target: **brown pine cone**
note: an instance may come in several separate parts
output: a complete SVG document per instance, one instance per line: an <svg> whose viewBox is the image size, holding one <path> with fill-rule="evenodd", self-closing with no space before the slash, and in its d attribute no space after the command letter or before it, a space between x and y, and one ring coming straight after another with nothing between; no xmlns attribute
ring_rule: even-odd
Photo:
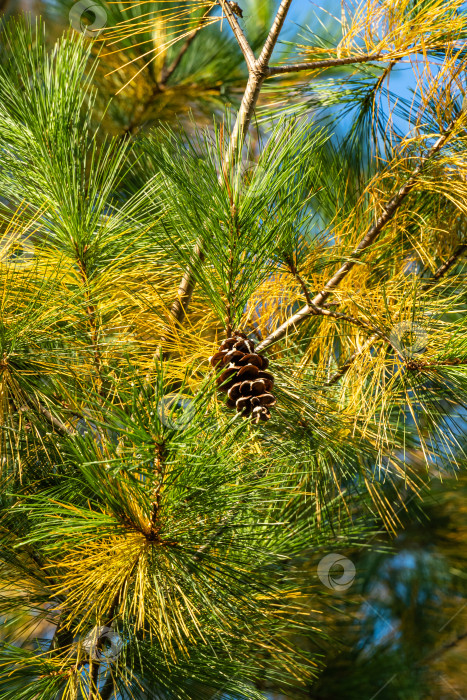
<svg viewBox="0 0 467 700"><path fill-rule="evenodd" d="M245 334L235 330L233 336L223 341L217 353L209 358L210 364L217 369L224 368L217 381L221 391L227 392L228 398L227 405L235 408L243 416L252 416L253 422L257 423L261 420L266 421L270 418L269 407L275 405L276 399L271 392L274 382L273 375L265 371L269 365L268 361L264 356L254 352L254 344Z"/></svg>

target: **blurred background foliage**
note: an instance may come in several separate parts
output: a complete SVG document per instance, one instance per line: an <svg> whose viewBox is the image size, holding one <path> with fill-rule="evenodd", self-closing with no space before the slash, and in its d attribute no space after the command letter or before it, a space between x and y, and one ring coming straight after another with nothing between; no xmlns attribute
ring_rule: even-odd
<svg viewBox="0 0 467 700"><path fill-rule="evenodd" d="M1 321L2 373L2 464L14 464L14 475L5 470L1 521L32 547L20 555L7 537L8 567L3 572L2 640L8 642L0 663L29 671L0 681L0 698L65 697L56 677L62 667L46 656L50 668L24 664L24 656L48 644L57 620L48 611L50 596L34 546L58 568L60 545L48 535L59 512L71 546L65 581L86 594L85 572L106 575L98 566L104 544L122 555L115 561L128 567L128 520L141 535L147 527L145 494L130 477L120 492L115 474L135 469L147 479L155 462L153 446L168 440L174 473L182 481L180 464L192 458L192 479L201 492L207 485L190 450L202 439L218 460L212 469L220 494L210 494L195 513L171 510L170 527L197 553L190 531L207 536L216 516L242 503L242 526L275 573L268 582L291 596L297 584L307 593L296 604L320 634L311 635L300 627L286 635L277 619L269 630L278 647L261 638L243 646L241 626L228 652L231 668L216 647L216 635L239 591L226 585L228 604L215 610L207 635L220 660L218 668L197 649L186 668L180 655L177 672L156 697L254 698L258 690L272 698L446 700L467 696L466 508L465 369L451 360L466 357L465 314L465 261L460 254L438 286L437 271L465 242L465 134L461 132L447 156L425 173L411 206L395 223L388 238L333 298L339 310L391 332L395 324L416 319L430 344L423 373L379 340L367 345L368 331L316 317L270 354L277 379L278 416L261 434L261 446L245 428L221 446L212 438L208 419L197 419L187 431L169 434L157 418L157 401L170 389L195 394L206 379L207 360L224 332L226 298L254 339L260 341L303 303L303 288L286 262L295 260L311 289L318 289L344 251L331 246L342 237L344 247L409 171L431 135L461 113L464 79L455 69L465 58L441 50L450 30L445 16L443 29L424 57L438 62L436 70L408 79L400 96L397 51L389 61L270 81L261 99L245 158L256 166L242 178L241 202L248 266L239 254L236 297L221 275L226 231L215 219L230 203L218 181L229 122L241 98L247 75L242 55L226 24L214 23L192 37L159 52L150 64L141 58L141 43L157 49L167 40L162 26L123 38L111 52L99 42L66 42L49 74L58 75L55 102L32 81L14 93L18 69L9 62L16 41L12 27L2 34L2 233L21 232L23 257L33 250L34 265L2 270ZM343 35L340 3L313 19L310 5L301 2L276 59L327 56ZM23 35L23 74L32 76L69 23L67 3L3 0L1 11L10 19L27 12L45 17L44 44L28 65L29 35ZM274 541L274 554L291 558L285 563L276 561L252 523L258 512L272 524L278 513L267 510L268 487L278 492L282 514L296 509L303 521L292 551ZM174 327L168 311L198 235L205 235L210 275L200 269L186 329ZM326 588L317 576L318 560L332 549L352 559L357 579L345 592ZM261 47L276 8L274 1L252 0L242 3L247 36L255 50ZM146 652L151 679L163 678L164 654L150 654L137 634L125 659L141 681L136 658ZM239 526L237 543L225 538L234 555L228 566L216 552L210 565L233 580L246 562ZM282 466L262 491L251 486L268 458ZM68 611L84 628L97 610L82 614L83 598L68 597ZM208 405L228 433L211 385L203 392L201 415ZM345 359L357 351L358 359L340 383L330 381ZM33 501L37 483L49 490L55 511ZM103 3L110 27L122 17L123 3ZM94 541L89 529L91 514L113 541ZM269 614L257 599L243 602L255 621ZM155 599L143 590L138 614L150 618ZM412 2L405 10L438 12L444 3ZM112 605L112 570L96 605ZM303 118L292 137L289 123L277 120L284 115ZM303 682L300 690L285 688L288 671ZM310 678L298 659L302 653L313 660ZM135 6L123 14L138 22L144 6ZM228 686L244 669L244 688ZM161 348L172 357L168 368L160 364ZM215 216L207 203L207 192L217 198ZM104 480L94 468L97 463L109 469ZM180 493L188 499L190 484L180 483ZM27 533L26 516L35 524L34 535ZM299 475L300 492L288 500ZM73 643L65 629L60 646ZM20 601L26 579L28 603ZM249 487L256 495L244 503ZM58 584L53 595L67 594ZM280 171L285 162L292 178Z"/></svg>

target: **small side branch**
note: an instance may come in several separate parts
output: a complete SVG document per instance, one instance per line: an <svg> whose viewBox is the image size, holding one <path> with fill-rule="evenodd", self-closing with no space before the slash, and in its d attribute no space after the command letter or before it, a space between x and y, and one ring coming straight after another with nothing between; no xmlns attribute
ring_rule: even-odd
<svg viewBox="0 0 467 700"><path fill-rule="evenodd" d="M183 57L186 53L191 45L197 34L203 27L203 21L210 13L215 4L214 4L204 12L197 27L187 36L183 45L175 58L169 66L162 69L161 79L160 84L165 85L178 67Z"/></svg>
<svg viewBox="0 0 467 700"><path fill-rule="evenodd" d="M353 353L342 365L324 384L325 387L333 386L344 376L354 363L379 337L376 333L375 333L365 342L361 349Z"/></svg>
<svg viewBox="0 0 467 700"><path fill-rule="evenodd" d="M308 305L312 310L312 314L318 316L324 316L338 320L343 320L357 326L373 332L375 336L381 338L394 347L387 335L371 324L361 319L344 313L336 312L324 307L315 305L312 300L306 284L297 269L292 259L285 259L288 265L292 275L296 278L300 285ZM393 349L397 351L397 347Z"/></svg>
<svg viewBox="0 0 467 700"><path fill-rule="evenodd" d="M437 281L448 272L450 268L454 265L464 252L467 251L467 244L462 244L458 246L458 247L450 258L437 269L433 276L433 280Z"/></svg>
<svg viewBox="0 0 467 700"><path fill-rule="evenodd" d="M276 16L271 27L269 34L266 40L258 60L259 66L265 68L268 64L282 28L289 9L291 4L292 0L282 0L277 11Z"/></svg>
<svg viewBox="0 0 467 700"><path fill-rule="evenodd" d="M63 435L73 436L76 432L70 427L69 427L58 418L51 413L40 401L33 396L29 395L23 395L27 404L43 416L53 428Z"/></svg>
<svg viewBox="0 0 467 700"><path fill-rule="evenodd" d="M243 32L235 15L232 11L229 4L226 0L219 0L219 4L221 5L223 12L233 32L239 46L243 54L249 70L250 71L255 70L256 58L252 50L246 37Z"/></svg>
<svg viewBox="0 0 467 700"><path fill-rule="evenodd" d="M249 76L241 104L231 136L229 145L225 157L225 163L231 162L239 143L244 140L252 118L264 80L268 77L286 72L302 70L309 70L366 62L379 59L381 54L370 54L359 57L338 59L331 59L292 66L269 67L268 64L291 4L292 0L282 0L260 55L257 61L235 15L226 0L218 0L242 51L248 67ZM187 311L195 284L195 279L191 264L185 272L179 287L177 297L171 308L172 316L177 323L181 323L183 318ZM194 261L203 261L203 253L201 245L197 244L194 251Z"/></svg>
<svg viewBox="0 0 467 700"><path fill-rule="evenodd" d="M195 276L193 272L193 265L197 264L197 260L202 263L204 259L204 254L199 243L195 247L193 253L193 262L186 270L182 279L177 293L177 297L173 303L171 309L171 313L176 323L181 323L185 315L192 296L195 284Z"/></svg>
<svg viewBox="0 0 467 700"><path fill-rule="evenodd" d="M309 291L305 282L299 273L295 263L293 259L288 256L284 256L284 260L289 268L290 273L293 275L298 282L301 288L306 301L308 306L312 306L312 300Z"/></svg>
<svg viewBox="0 0 467 700"><path fill-rule="evenodd" d="M295 64L269 67L268 72L268 77L270 77L286 73L307 71L321 69L343 66L362 63L384 59L379 52L374 54L368 54L358 57L350 57L338 59L326 59Z"/></svg>
<svg viewBox="0 0 467 700"><path fill-rule="evenodd" d="M339 320L343 320L362 328L373 332L375 338L380 338L389 344L398 352L397 348L395 348L385 333L371 324L367 322L347 314L330 311L326 308L322 307L314 306L314 314L325 316Z"/></svg>
<svg viewBox="0 0 467 700"><path fill-rule="evenodd" d="M344 313L336 312L324 307L320 307L314 304L306 284L297 269L295 264L292 259L286 258L285 260L289 268L292 275L296 278L300 285L308 305L312 310L312 315L320 316L324 316L338 320L343 320L357 326L373 332L373 337L382 339L393 347L394 347L387 335L371 324L362 320Z"/></svg>
<svg viewBox="0 0 467 700"><path fill-rule="evenodd" d="M353 353L343 364L323 385L327 387L335 384L344 376L354 363L380 336L375 333L367 340L360 350ZM423 286L423 290L429 289L433 281L439 281L449 270L467 249L467 244L460 244L451 257L437 269L433 275L432 279Z"/></svg>
<svg viewBox="0 0 467 700"><path fill-rule="evenodd" d="M255 109L262 85L267 75L268 62L278 38L292 0L282 0L260 56L257 61L235 16L226 0L218 0L244 55L248 68L249 76L241 104L224 159L226 165L230 163L238 147L239 142L243 143ZM171 312L175 321L180 323L187 311L195 284L195 277L193 273L193 265L203 261L203 251L201 245L197 244L194 250L193 257L194 262L187 267L179 287L177 297L171 308Z"/></svg>
<svg viewBox="0 0 467 700"><path fill-rule="evenodd" d="M312 307L308 304L288 319L262 342L257 346L257 353L262 351L282 338L289 330L298 326L314 313L313 306L321 306L358 262L363 252L373 244L387 223L391 220L414 187L419 176L428 162L437 154L447 141L455 127L457 120L453 120L412 173L405 183L390 200L377 220L368 230L363 238L350 255L348 260L344 262L341 266L312 301Z"/></svg>

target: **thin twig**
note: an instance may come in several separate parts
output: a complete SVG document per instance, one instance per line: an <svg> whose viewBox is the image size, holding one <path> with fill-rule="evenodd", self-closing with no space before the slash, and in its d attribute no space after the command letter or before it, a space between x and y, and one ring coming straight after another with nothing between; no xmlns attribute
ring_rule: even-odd
<svg viewBox="0 0 467 700"><path fill-rule="evenodd" d="M346 261L324 286L322 290L316 295L312 302L313 306L321 306L333 291L356 265L363 252L374 243L385 226L393 217L414 187L420 174L431 159L444 145L450 136L459 117L450 123L446 129L412 173L406 182L390 200L377 220L370 228ZM285 336L289 329L295 328L308 318L314 313L313 307L308 304L288 319L262 342L257 346L257 352L260 352Z"/></svg>
<svg viewBox="0 0 467 700"><path fill-rule="evenodd" d="M45 417L52 427L62 434L71 436L75 435L75 430L69 427L58 418L51 413L36 397L26 394L23 390L23 398L26 402L32 408Z"/></svg>
<svg viewBox="0 0 467 700"><path fill-rule="evenodd" d="M249 72L249 76L235 124L231 136L229 145L224 159L227 164L231 162L240 142L244 140L250 124L264 80L268 77L281 73L299 70L309 70L364 62L380 59L380 53L351 58L331 59L292 66L280 66L270 68L268 64L280 34L292 0L282 0L260 55L257 61L236 18L226 0L219 0L223 10L246 60ZM185 272L179 287L177 297L171 308L172 317L179 324L187 311L195 284L191 263ZM197 243L194 252L194 259L203 260L203 253L201 244ZM316 305L321 305L323 299Z"/></svg>
<svg viewBox="0 0 467 700"><path fill-rule="evenodd" d="M239 46L243 54L249 70L250 72L254 70L256 65L256 59L254 54L244 33L243 32L235 15L232 11L229 4L226 0L219 0L219 4L221 5L223 12L233 32Z"/></svg>
<svg viewBox="0 0 467 700"><path fill-rule="evenodd" d="M268 77L279 75L285 73L307 71L319 69L323 69L367 62L378 60L384 60L380 53L376 53L372 54L367 54L363 56L320 60L288 65L274 66L268 68L267 73Z"/></svg>
<svg viewBox="0 0 467 700"><path fill-rule="evenodd" d="M313 303L310 293L305 282L299 273L293 260L286 256L284 259L288 266L292 275L296 278L300 285L308 305L312 310L312 314L329 317L338 320L343 320L373 332L375 336L384 340L393 347L397 353L398 350L392 343L389 337L382 331L373 325L359 318L343 313L333 311L326 307L322 306L318 306Z"/></svg>
<svg viewBox="0 0 467 700"><path fill-rule="evenodd" d="M282 0L279 7L269 33L259 57L255 62L253 67L249 68L249 76L243 97L234 127L232 132L229 146L225 160L229 164L238 147L238 143L244 140L250 124L253 113L255 109L262 85L264 81L268 76L268 64L277 41L292 0Z"/></svg>
<svg viewBox="0 0 467 700"><path fill-rule="evenodd" d="M152 104L156 97L163 93L169 80L179 65L183 57L186 53L199 32L203 27L202 21L208 16L215 4L215 3L207 9L200 19L198 26L187 36L182 46L177 55L169 66L162 68L160 79L154 85L147 99L136 107L129 123L123 130L121 137L122 140L132 135L143 120L144 116Z"/></svg>
<svg viewBox="0 0 467 700"><path fill-rule="evenodd" d="M160 83L165 86L172 75L178 67L183 57L188 50L199 31L203 28L202 23L205 18L209 15L216 3L212 3L214 4L206 10L201 17L198 25L186 38L182 46L177 55L169 66L162 69Z"/></svg>
<svg viewBox="0 0 467 700"><path fill-rule="evenodd" d="M343 364L324 384L325 387L333 386L344 376L354 363L379 337L376 333L368 339L360 349L352 354Z"/></svg>
<svg viewBox="0 0 467 700"><path fill-rule="evenodd" d="M324 384L324 386L331 386L335 384L343 377L353 364L380 336L375 333L369 338L361 348L361 349L353 353L343 364ZM461 244L458 247L450 258L438 268L431 279L422 288L425 292L431 285L433 280L438 281L444 276L467 248L467 244Z"/></svg>
<svg viewBox="0 0 467 700"><path fill-rule="evenodd" d="M441 656L448 651L456 646L462 641L467 638L467 630L459 635L453 640L447 643L438 649L435 650L422 659L417 665L423 665Z"/></svg>
<svg viewBox="0 0 467 700"><path fill-rule="evenodd" d="M292 273L299 283L301 287L308 305L312 310L312 315L329 317L338 320L344 320L354 325L373 331L376 337L378 337L384 340L394 347L389 339L384 332L380 330L371 324L361 319L344 313L335 312L324 306L318 306L313 303L311 296L305 282L298 272L293 262L289 261L288 263Z"/></svg>
<svg viewBox="0 0 467 700"><path fill-rule="evenodd" d="M309 306L313 305L312 304L312 300L307 286L305 282L299 273L295 263L293 259L285 254L284 260L288 266L291 273L299 283L304 295L306 301Z"/></svg>
<svg viewBox="0 0 467 700"><path fill-rule="evenodd" d="M249 77L243 98L231 136L230 145L227 155L227 162L229 162L238 145L239 140L243 142L249 127L262 85L268 74L268 64L277 41L292 0L282 0L279 7L269 33L259 57L255 63L254 68L249 71Z"/></svg>
<svg viewBox="0 0 467 700"><path fill-rule="evenodd" d="M382 331L371 324L361 319L343 313L333 312L326 308L313 305L313 311L314 315L321 315L336 319L337 320L344 320L352 324L372 331L376 337L386 341L389 344L398 352L397 348L395 348L388 336Z"/></svg>
<svg viewBox="0 0 467 700"><path fill-rule="evenodd" d="M202 263L204 259L204 255L200 243L196 243L193 253L192 261L190 265L185 271L178 289L177 296L170 310L175 322L180 323L185 315L192 296L195 284L195 277L193 273L193 267L198 261Z"/></svg>
<svg viewBox="0 0 467 700"><path fill-rule="evenodd" d="M324 307L319 307L314 304L306 284L300 275L292 259L288 258L284 258L290 269L292 275L296 278L300 285L308 305L312 310L312 314L318 316L318 315L333 318L337 320L343 320L373 332L375 337L382 339L393 347L398 352L386 334L371 324L363 320L347 314L332 311Z"/></svg>
<svg viewBox="0 0 467 700"><path fill-rule="evenodd" d="M458 259L467 249L467 243L466 243L458 246L458 247L450 258L437 269L432 278L437 281L451 268Z"/></svg>
<svg viewBox="0 0 467 700"><path fill-rule="evenodd" d="M258 60L258 65L264 68L267 67L278 39L286 17L291 4L292 0L282 0L278 9L269 33Z"/></svg>
<svg viewBox="0 0 467 700"><path fill-rule="evenodd" d="M248 66L249 76L237 117L224 158L224 166L227 167L231 162L239 146L245 139L263 82L267 76L267 66L292 0L282 0L277 12L276 16L259 58L256 60L235 16L225 0L219 1L243 53ZM171 308L171 313L176 323L180 323L188 308L195 284L195 276L193 272L193 266L203 261L203 253L202 246L199 241L195 247L193 254L193 262L188 265L178 289L177 297Z"/></svg>

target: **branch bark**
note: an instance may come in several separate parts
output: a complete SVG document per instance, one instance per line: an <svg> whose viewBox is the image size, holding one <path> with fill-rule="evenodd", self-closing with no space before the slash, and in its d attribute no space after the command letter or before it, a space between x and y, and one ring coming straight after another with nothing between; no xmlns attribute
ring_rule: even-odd
<svg viewBox="0 0 467 700"><path fill-rule="evenodd" d="M156 97L163 93L169 80L180 64L183 57L186 53L191 45L197 34L203 27L202 22L210 13L215 4L208 8L202 16L198 25L186 38L180 50L177 55L169 66L164 66L161 71L160 80L155 83L152 90L147 99L138 105L134 111L130 121L124 129L121 135L122 140L133 134L143 121L146 114Z"/></svg>
<svg viewBox="0 0 467 700"><path fill-rule="evenodd" d="M186 37L185 41L177 55L169 66L162 69L160 84L165 86L168 81L179 65L183 57L188 50L200 29L202 29L202 22L210 13L214 5L206 10L203 14L197 27Z"/></svg>
<svg viewBox="0 0 467 700"><path fill-rule="evenodd" d="M467 249L467 243L459 245L453 254L446 262L442 264L434 274L433 279L437 281L449 270Z"/></svg>
<svg viewBox="0 0 467 700"><path fill-rule="evenodd" d="M219 0L222 8L243 53L248 66L249 76L243 97L224 160L226 167L230 164L238 148L239 144L244 142L259 95L262 85L267 76L268 63L284 22L292 0L282 0L268 36L257 61L247 41L235 16L225 0ZM186 269L178 290L177 297L171 308L171 313L176 323L181 323L189 305L195 284L195 277L191 265ZM203 261L203 252L201 243L198 243L194 249L193 258Z"/></svg>
<svg viewBox="0 0 467 700"><path fill-rule="evenodd" d="M356 359L357 359L380 337L376 332L365 342L361 349L352 354L345 362L323 385L327 387L334 385L343 377L350 368ZM451 257L436 270L431 280L426 283L422 288L425 291L430 287L433 281L438 281L441 277L445 275L452 266L467 249L467 244L460 244L456 249Z"/></svg>
<svg viewBox="0 0 467 700"><path fill-rule="evenodd" d="M262 351L285 336L289 329L294 329L314 313L313 306L321 306L333 291L343 280L358 262L363 252L374 243L385 226L394 216L415 185L419 176L428 162L437 154L447 141L455 127L457 119L451 122L409 177L406 182L390 200L377 220L368 230L363 238L345 262L341 266L312 301L312 305L306 305L287 320L261 343L257 346L257 353Z"/></svg>
<svg viewBox="0 0 467 700"><path fill-rule="evenodd" d="M295 64L270 67L267 72L268 76L269 77L286 73L323 69L367 62L375 60L384 60L380 53L376 53L374 54L368 54L358 57L350 57L338 59L326 59Z"/></svg>
<svg viewBox="0 0 467 700"><path fill-rule="evenodd" d="M35 398L30 395L26 397L26 401L35 409L42 415L43 415L50 424L54 428L59 432L65 435L73 436L76 432L65 424L59 419L55 417L52 413Z"/></svg>
<svg viewBox="0 0 467 700"><path fill-rule="evenodd" d="M267 38L263 47L262 51L258 60L258 64L263 67L267 67L273 51L278 39L286 17L291 4L292 0L282 0L279 7Z"/></svg>
<svg viewBox="0 0 467 700"><path fill-rule="evenodd" d="M191 299L195 284L195 276L190 265L185 271L179 286L177 297L173 303L170 310L175 322L180 323L185 315ZM193 261L195 262L197 257L201 263L204 259L204 254L199 243L195 247L193 253Z"/></svg>
<svg viewBox="0 0 467 700"><path fill-rule="evenodd" d="M286 66L269 67L269 62L291 4L292 0L282 0L260 55L256 61L252 50L235 16L226 0L218 0L243 53L248 67L249 76L241 104L231 136L229 145L225 157L226 164L230 163L239 145L245 138L265 78L284 73L346 65L371 61L381 58L380 53L368 54L360 57L326 60ZM195 279L190 265L184 274L178 290L177 297L171 308L171 313L176 323L181 323L183 317L187 311L195 284ZM194 249L194 259L203 260L202 246L199 242ZM325 297L317 302L317 306L322 304ZM387 206L388 211L393 204L392 200ZM380 226L385 226L383 221Z"/></svg>
<svg viewBox="0 0 467 700"><path fill-rule="evenodd" d="M256 59L247 39L243 32L235 15L232 11L229 4L226 0L218 0L237 41L246 61L249 71L253 71L255 69Z"/></svg>
<svg viewBox="0 0 467 700"><path fill-rule="evenodd" d="M312 314L316 316L325 316L339 320L344 320L354 325L367 329L372 330L376 336L384 340L393 346L389 338L381 331L370 323L347 314L332 311L327 308L316 306L313 302L306 284L304 280L299 273L293 260L291 259L285 259L288 265L291 273L297 280L301 287L308 306L312 309Z"/></svg>
<svg viewBox="0 0 467 700"><path fill-rule="evenodd" d="M432 652L422 659L417 665L423 665L429 663L438 658L444 654L448 651L455 647L467 638L467 631L462 632L464 633L459 634L456 638L437 649Z"/></svg>

